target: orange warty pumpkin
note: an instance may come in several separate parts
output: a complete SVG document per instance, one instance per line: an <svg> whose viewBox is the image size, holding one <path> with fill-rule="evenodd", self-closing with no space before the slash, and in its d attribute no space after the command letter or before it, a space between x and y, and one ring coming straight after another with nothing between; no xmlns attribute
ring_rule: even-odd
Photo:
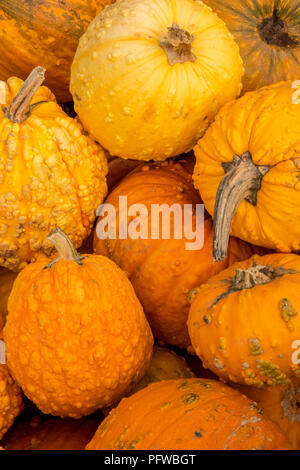
<svg viewBox="0 0 300 470"><path fill-rule="evenodd" d="M93 18L102 10L104 6L113 2L115 0L29 0L0 0L0 80L6 80L13 75L25 79L30 72L33 66L41 65L47 69L46 85L50 87L59 101L63 102L71 99L69 88L70 67L80 38Z"/></svg>
<svg viewBox="0 0 300 470"><path fill-rule="evenodd" d="M149 386L128 398L123 399L101 424L92 440L87 446L87 450L192 450L217 450L290 449L285 437L277 426L259 413L255 403L238 392L219 382L207 379L181 379L161 382Z"/></svg>
<svg viewBox="0 0 300 470"><path fill-rule="evenodd" d="M24 421L12 427L4 437L1 443L8 450L83 450L87 444L91 439L96 431L100 423L99 419L87 417L75 420L71 418L59 419L50 419L42 420L37 416L32 418L29 422Z"/></svg>
<svg viewBox="0 0 300 470"><path fill-rule="evenodd" d="M57 228L53 230L48 238L56 247L59 257L51 262L43 259L29 265L21 271L14 284L9 300L7 322L3 332L7 351L7 364L13 376L24 392L44 413L65 417L77 418L91 413L101 407L108 406L122 398L130 388L142 378L148 367L151 359L153 340L150 329L141 306L128 279L116 264L104 257L92 255L80 255L64 232Z"/></svg>
<svg viewBox="0 0 300 470"><path fill-rule="evenodd" d="M36 67L25 82L16 78L10 78L7 82L0 82L0 158L0 266L15 270L20 269L40 253L49 255L54 247L45 239L53 227L59 226L70 236L77 248L89 234L96 216L96 210L106 194L107 190L106 180L107 166L106 156L101 147L88 137L77 120L69 118L57 104L54 96L48 88L40 86L44 79L45 69Z"/></svg>
<svg viewBox="0 0 300 470"><path fill-rule="evenodd" d="M279 426L294 450L300 450L300 380L296 380L289 386L284 388L278 387L269 387L265 389L258 389L254 387L239 387L238 390L243 393L251 399L257 401L258 406L262 408L264 414Z"/></svg>
<svg viewBox="0 0 300 470"><path fill-rule="evenodd" d="M3 328L6 320L7 312L7 305L9 296L15 280L18 274L4 268L0 268L0 338L1 336L1 331Z"/></svg>
<svg viewBox="0 0 300 470"><path fill-rule="evenodd" d="M197 354L207 367L220 377L233 382L259 387L276 385L284 387L290 384L293 377L300 377L300 367L293 362L293 344L300 339L300 300L297 286L300 282L300 256L291 254L272 254L261 257L255 256L248 260L237 263L213 277L197 289L193 297L188 320L188 327L192 344Z"/></svg>
<svg viewBox="0 0 300 470"><path fill-rule="evenodd" d="M14 381L11 376L6 365L0 363L0 440L5 433L13 423L15 418L19 415L23 408L22 394L20 389Z"/></svg>
<svg viewBox="0 0 300 470"><path fill-rule="evenodd" d="M300 0L245 0L241 1L233 0L205 0L206 4L210 6L226 24L238 43L245 67L245 73L243 83L243 91L255 90L263 86L279 82L279 81L300 78L300 31L299 27L300 17Z"/></svg>
<svg viewBox="0 0 300 470"><path fill-rule="evenodd" d="M299 131L300 113L300 106L295 96L292 82L288 81L248 93L238 100L231 102L223 108L204 137L195 148L196 162L194 174L194 183L200 194L209 213L214 216L214 258L218 261L226 256L228 239L231 226L231 234L251 243L282 252L300 251L300 211L299 196L300 184L299 177L300 161L299 157L300 147Z"/></svg>
<svg viewBox="0 0 300 470"><path fill-rule="evenodd" d="M210 277L236 261L249 258L254 251L249 245L232 238L230 242L229 256L222 263L214 264L211 255L213 231L212 222L209 216L205 214L204 231L204 245L202 249L192 250L186 250L186 244L192 240L182 239L175 239L174 230L170 230L170 239L162 239L160 230L160 239L150 239L151 230L156 224L151 218L151 204L158 204L179 205L181 209L186 204L191 204L195 210L196 204L203 204L193 186L191 176L194 160L191 158L187 160L142 165L127 176L109 195L105 202L113 205L116 209L118 226L120 218L124 219L125 207L119 213L119 196L127 196L127 205L144 204L147 208L149 215L149 239L110 239L102 240L98 238L96 229L94 240L94 247L95 253L108 256L127 272L137 294L142 304L155 336L163 342L184 348L190 345L190 341L186 325L189 308L189 301L191 293L195 287L204 282ZM193 229L195 230L197 216L193 215ZM131 216L128 220L128 226L135 218ZM172 227L174 219L170 218Z"/></svg>

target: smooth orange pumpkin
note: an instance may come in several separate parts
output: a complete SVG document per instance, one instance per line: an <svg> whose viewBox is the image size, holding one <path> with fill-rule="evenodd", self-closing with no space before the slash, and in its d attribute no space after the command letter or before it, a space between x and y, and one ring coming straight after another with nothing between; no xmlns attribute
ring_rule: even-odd
<svg viewBox="0 0 300 470"><path fill-rule="evenodd" d="M63 417L72 417L77 418L90 414L99 408L110 405L122 398L132 386L142 378L149 365L152 353L153 337L141 306L128 279L118 266L106 257L91 255L80 255L64 232L57 228L49 236L49 241L55 245L59 255L55 260L41 259L23 269L15 281L9 300L7 322L3 331L7 354L7 363L12 375L28 397L45 413Z"/></svg>
<svg viewBox="0 0 300 470"><path fill-rule="evenodd" d="M288 386L293 378L300 377L300 366L295 363L293 355L293 347L300 338L300 301L298 288L300 281L300 256L292 254L272 254L261 257L255 256L248 260L237 263L213 277L197 289L193 297L188 320L188 327L192 344L197 354L207 367L220 377L233 382L259 387L268 386Z"/></svg>
<svg viewBox="0 0 300 470"><path fill-rule="evenodd" d="M255 403L238 392L219 382L207 379L179 379L181 380L165 381L153 384L131 396L122 400L118 407L114 409L102 423L91 441L87 446L87 450L198 450L217 450L290 449L285 437L276 425L260 414Z"/></svg>
<svg viewBox="0 0 300 470"><path fill-rule="evenodd" d="M50 87L60 102L70 101L71 97L69 90L70 67L80 38L93 18L102 10L104 6L113 2L115 0L29 0L0 0L0 80L6 80L13 75L25 79L34 66L41 65L47 69L46 85Z"/></svg>
<svg viewBox="0 0 300 470"><path fill-rule="evenodd" d="M244 61L245 71L243 82L243 92L255 90L263 86L279 82L279 81L300 78L300 31L299 27L300 17L300 0L205 0L206 4L210 6L226 24L239 46L241 55Z"/></svg>
<svg viewBox="0 0 300 470"><path fill-rule="evenodd" d="M112 205L116 208L117 220L117 227L121 218L127 217L124 205L119 212L119 196L127 196L127 205L142 204L146 206L149 214L148 233L148 239L119 239L110 239L102 240L98 238L96 228L94 240L94 247L95 253L108 256L127 272L137 294L142 304L155 336L163 342L184 348L190 346L190 341L186 325L189 308L189 300L194 288L205 281L210 277L238 260L247 259L254 252L251 246L231 237L229 255L226 260L214 264L211 255L212 248L213 230L211 218L206 214L204 224L204 245L202 249L192 250L187 249L186 243L192 242L184 237L180 239L175 239L174 230L170 229L170 239L163 239L160 226L160 239L150 239L151 230L157 223L151 219L151 205L155 204L171 206L176 203L182 209L186 203L192 205L193 209L202 202L193 186L191 177L194 161L191 156L188 160L170 161L164 163L144 164L139 167L122 180L118 186L111 192L105 202ZM193 215L193 229L195 229L197 216ZM128 217L128 227L135 217ZM171 213L171 228L175 218ZM100 218L98 224L102 223Z"/></svg>
<svg viewBox="0 0 300 470"><path fill-rule="evenodd" d="M1 443L7 450L83 450L87 444L92 438L100 423L100 419L89 417L75 420L70 418L60 419L42 419L36 416L29 421L23 421L12 427L4 437Z"/></svg>

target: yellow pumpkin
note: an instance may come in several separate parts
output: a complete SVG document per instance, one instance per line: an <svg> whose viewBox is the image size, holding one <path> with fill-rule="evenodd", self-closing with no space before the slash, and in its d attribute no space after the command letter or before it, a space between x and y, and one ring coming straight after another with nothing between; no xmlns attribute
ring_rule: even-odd
<svg viewBox="0 0 300 470"><path fill-rule="evenodd" d="M101 203L107 191L106 181L107 163L104 151L84 131L78 121L68 117L57 104L54 96L47 87L40 87L44 79L44 68L36 67L25 82L17 78L11 78L6 82L0 82L0 158L0 266L16 270L21 268L40 253L50 254L52 247L46 238L51 229L59 225L70 236L77 247L81 245L82 241L89 235L96 215L96 210Z"/></svg>
<svg viewBox="0 0 300 470"><path fill-rule="evenodd" d="M243 67L238 48L224 22L201 1L185 0L120 0L105 8L91 23L81 39L71 69L70 88L78 115L87 131L112 154L126 159L161 160L189 151L204 133L220 107L240 94Z"/></svg>
<svg viewBox="0 0 300 470"><path fill-rule="evenodd" d="M297 96L300 94L293 87L293 81L287 81L246 94L241 98L225 105L208 131L195 148L196 164L193 177L195 186L199 191L209 213L214 216L214 257L217 262L226 256L228 240L231 226L231 234L251 243L282 252L300 251L300 192L299 172L300 168L300 136L299 131L300 107Z"/></svg>

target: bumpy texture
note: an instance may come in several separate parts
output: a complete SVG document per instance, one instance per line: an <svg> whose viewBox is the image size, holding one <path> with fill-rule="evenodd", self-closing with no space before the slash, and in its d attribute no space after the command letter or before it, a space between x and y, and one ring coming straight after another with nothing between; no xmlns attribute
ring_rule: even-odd
<svg viewBox="0 0 300 470"><path fill-rule="evenodd" d="M20 388L16 384L13 380L9 373L6 365L0 364L0 440L13 423L15 419L23 409L22 396Z"/></svg>
<svg viewBox="0 0 300 470"><path fill-rule="evenodd" d="M241 387L237 389L253 400L263 409L264 414L279 426L294 450L300 450L300 382L299 380L294 380L291 385L283 389L280 387L269 387L265 389L259 389L252 387Z"/></svg>
<svg viewBox="0 0 300 470"><path fill-rule="evenodd" d="M99 419L87 417L79 419L66 418L64 419L47 419L42 421L39 417L35 416L29 422L25 421L20 422L9 431L3 440L3 444L7 450L83 450L87 444L91 439L96 431L100 421Z"/></svg>
<svg viewBox="0 0 300 470"><path fill-rule="evenodd" d="M300 14L300 5L299 0L245 0L241 1L231 0L206 0L205 2L223 19L239 46L241 55L245 66L245 73L243 83L243 91L250 91L279 81L299 78L300 47L300 32L299 28Z"/></svg>
<svg viewBox="0 0 300 470"><path fill-rule="evenodd" d="M300 279L300 257L292 254L273 254L261 257L256 256L244 262L237 263L215 276L198 288L192 300L188 321L188 327L192 343L196 353L207 367L220 377L239 383L259 387L276 385L284 387L291 383L291 378L300 377L300 368L293 360L293 343L300 339L300 304L298 290ZM249 284L245 287L239 287L237 281L243 273L249 276ZM250 273L259 270L260 285Z"/></svg>
<svg viewBox="0 0 300 470"><path fill-rule="evenodd" d="M101 11L104 6L113 2L113 0L29 0L0 0L0 79L5 80L12 76L16 76L25 79L33 67L39 65L47 69L46 85L50 87L60 102L71 101L71 96L69 90L70 67L78 44L79 39L86 29L91 20Z"/></svg>
<svg viewBox="0 0 300 470"><path fill-rule="evenodd" d="M85 128L112 154L124 158L146 160L163 160L190 150L205 131L222 105L240 94L243 67L238 48L225 24L203 2L191 0L120 0L106 8L94 19L81 39L71 69L70 88L77 112Z"/></svg>
<svg viewBox="0 0 300 470"><path fill-rule="evenodd" d="M300 247L300 226L299 222L300 213L299 196L300 184L299 177L300 161L299 157L300 147L299 129L300 107L293 99L295 91L292 87L292 82L288 81L248 93L238 100L225 105L204 137L195 148L196 162L194 174L194 183L200 194L209 213L213 215L217 192L226 171L222 164L232 163L235 156L241 157L249 151L253 162L257 167L270 167L268 172L263 176L254 204L244 200L239 204L231 226L231 234L252 243L283 252L299 251Z"/></svg>
<svg viewBox="0 0 300 470"><path fill-rule="evenodd" d="M289 445L278 427L259 413L256 404L238 392L216 381L205 379L181 379L153 384L130 397L122 400L116 409L112 411L100 426L92 440L87 446L87 450L131 450L220 450L289 449Z"/></svg>
<svg viewBox="0 0 300 470"><path fill-rule="evenodd" d="M24 82L15 78L10 78L6 83L0 82L0 155L0 265L12 269L20 269L41 251L49 255L52 247L45 239L52 228L58 225L72 238L76 246L80 246L84 238L88 236L95 218L97 208L105 196L107 190L106 181L107 166L106 157L101 147L85 134L80 124L66 115L57 104L53 95L47 87L40 87L32 100L31 104L46 101L31 109L31 115L21 124L12 122L4 116L3 107L7 108Z"/></svg>
<svg viewBox="0 0 300 470"><path fill-rule="evenodd" d="M119 209L119 196L127 196L128 207L137 204L146 205L149 215L148 229L149 239L120 239L117 232L117 239L110 239L102 240L98 238L96 229L94 240L94 248L96 253L108 256L127 272L137 294L142 304L155 336L166 343L171 344L184 348L191 345L186 324L190 303L190 296L194 289L213 275L224 269L234 262L249 258L253 253L253 248L237 239L231 238L229 245L229 254L226 260L214 264L211 254L212 248L213 229L211 218L206 214L203 228L204 234L204 247L196 249L187 249L187 243L193 243L195 240L188 240L184 235L182 239L175 239L174 228L174 217L171 213L170 234L170 240L162 239L161 222L159 233L160 239L156 240L150 237L152 225L156 226L151 216L151 205L155 204L172 206L176 204L183 208L185 204L191 204L194 212L192 223L194 232L196 228L195 204L203 204L192 184L191 175L194 163L193 158L176 162L172 161L160 163L142 165L135 171L122 180L120 184L110 193L105 202L111 204L115 207L117 215L117 227L121 217L124 217L124 207ZM128 226L133 223L134 217L128 217ZM201 230L201 220L198 226Z"/></svg>
<svg viewBox="0 0 300 470"><path fill-rule="evenodd" d="M64 417L80 417L119 400L133 384L138 382L146 371L151 359L153 339L150 328L145 318L144 313L131 285L124 273L110 260L101 256L87 255L82 261L82 265L61 259L52 268L44 269L48 262L39 261L26 267L18 276L9 299L7 323L3 331L7 349L7 362L12 374L25 393L43 412Z"/></svg>
<svg viewBox="0 0 300 470"><path fill-rule="evenodd" d="M6 320L7 312L7 305L9 296L15 280L18 274L4 268L0 268L0 338L1 336L1 332Z"/></svg>

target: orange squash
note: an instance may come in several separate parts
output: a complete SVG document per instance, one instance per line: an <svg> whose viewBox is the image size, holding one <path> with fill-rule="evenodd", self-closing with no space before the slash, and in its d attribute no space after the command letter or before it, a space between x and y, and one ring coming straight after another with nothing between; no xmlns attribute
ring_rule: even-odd
<svg viewBox="0 0 300 470"><path fill-rule="evenodd" d="M7 308L8 298L10 294L13 284L18 274L4 268L0 268L0 335L5 323L7 314Z"/></svg>
<svg viewBox="0 0 300 470"><path fill-rule="evenodd" d="M205 0L206 4L210 6L226 24L239 46L241 55L244 62L245 70L243 85L244 92L258 89L263 86L279 82L279 81L300 78L300 31L299 27L300 15L300 4L299 0Z"/></svg>
<svg viewBox="0 0 300 470"><path fill-rule="evenodd" d="M115 0L30 0L30 3L26 0L0 0L0 80L6 80L13 75L25 79L34 66L41 65L47 69L46 85L50 87L60 102L71 101L69 86L70 67L80 38L93 18L102 10L104 6L113 2Z"/></svg>
<svg viewBox="0 0 300 470"><path fill-rule="evenodd" d="M300 145L299 134L300 106L291 81L286 81L245 94L241 99L231 102L223 108L204 137L195 148L196 162L193 179L195 186L199 191L207 210L214 218L214 258L216 262L226 256L228 238L230 233L235 236L254 244L282 252L300 251L300 214L299 193Z"/></svg>
<svg viewBox="0 0 300 470"><path fill-rule="evenodd" d="M122 400L118 407L114 409L102 423L91 441L87 446L87 450L217 450L290 449L285 437L277 426L258 412L256 404L235 390L219 382L207 379L180 379L153 384L131 396Z"/></svg>
<svg viewBox="0 0 300 470"><path fill-rule="evenodd" d="M256 256L248 260L237 263L213 277L197 289L193 297L188 320L188 327L192 344L197 354L206 366L223 379L238 383L259 387L268 386L287 387L293 378L300 377L300 366L295 363L293 346L300 337L300 304L298 287L300 280L300 256L291 254L272 254L261 257Z"/></svg>
<svg viewBox="0 0 300 470"><path fill-rule="evenodd" d="M7 450L83 450L94 434L100 423L100 419L88 417L75 420L70 418L60 419L42 419L36 416L29 421L23 421L12 427L4 437L1 443Z"/></svg>
<svg viewBox="0 0 300 470"><path fill-rule="evenodd" d="M237 389L256 402L263 411L265 415L279 426L294 450L300 450L300 380L296 380L289 386L284 388L278 387L269 387L265 389L258 389L254 387L240 387Z"/></svg>
<svg viewBox="0 0 300 470"><path fill-rule="evenodd" d="M137 294L142 304L155 336L163 342L184 348L190 346L190 341L186 325L188 315L190 295L195 287L204 282L210 277L238 260L247 259L253 252L252 247L234 238L230 240L229 256L223 262L214 264L211 255L213 231L211 218L206 213L204 224L204 247L196 250L188 250L185 244L191 241L184 238L175 240L174 229L170 230L170 239L162 239L160 230L160 239L150 239L151 229L156 226L156 222L151 220L151 204L171 205L176 204L183 208L185 204L190 204L195 209L197 204L203 204L193 186L191 177L194 161L191 157L187 160L169 161L164 163L146 164L141 165L120 182L109 195L105 202L112 205L116 208L117 220L117 227L121 218L126 217L124 205L119 213L119 196L127 196L127 205L144 204L147 208L149 215L149 239L119 239L109 239L103 240L98 238L96 229L94 239L94 247L95 253L108 256L127 272ZM197 217L193 216L193 228L195 228ZM135 217L128 217L128 226ZM171 227L175 219L171 219Z"/></svg>
<svg viewBox="0 0 300 470"><path fill-rule="evenodd" d="M23 269L16 279L9 299L7 322L3 331L7 354L7 363L12 375L28 397L45 413L63 417L72 417L77 418L90 414L99 408L107 406L121 399L133 385L139 381L145 373L151 360L153 338L142 308L128 279L116 264L104 257L92 255L80 255L66 234L57 228L49 236L49 241L55 245L59 256L49 263L49 259L41 259Z"/></svg>
<svg viewBox="0 0 300 470"><path fill-rule="evenodd" d="M13 423L15 418L19 415L23 408L22 394L21 390L17 385L12 378L10 373L6 365L0 363L0 440Z"/></svg>

